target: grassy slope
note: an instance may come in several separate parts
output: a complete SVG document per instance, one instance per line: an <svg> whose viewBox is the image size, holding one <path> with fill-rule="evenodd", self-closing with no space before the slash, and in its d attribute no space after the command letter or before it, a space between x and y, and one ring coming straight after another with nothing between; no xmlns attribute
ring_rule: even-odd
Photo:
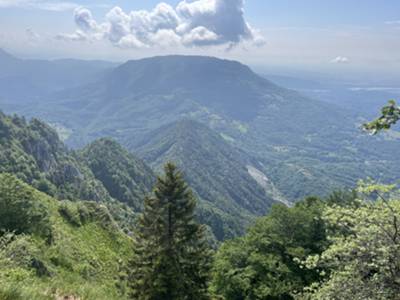
<svg viewBox="0 0 400 300"><path fill-rule="evenodd" d="M48 222L51 229L51 243L38 232L20 234L13 237L11 241L5 242L5 238L0 239L0 299L52 299L56 296L60 297L68 295L78 296L82 299L125 299L124 290L124 283L117 285L130 256L132 244L131 239L120 231L105 207L91 202L60 202L36 190L14 178L10 188L17 188L31 193L31 201L40 207L48 213ZM3 184L1 194L5 195L7 188ZM38 266L33 266L33 261L40 262ZM5 175L0 175L0 180L5 180ZM5 201L3 197L0 201Z"/></svg>

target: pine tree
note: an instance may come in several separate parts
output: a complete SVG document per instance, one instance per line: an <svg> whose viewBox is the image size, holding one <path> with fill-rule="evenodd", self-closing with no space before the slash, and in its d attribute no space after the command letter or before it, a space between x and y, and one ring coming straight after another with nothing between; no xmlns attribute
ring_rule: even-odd
<svg viewBox="0 0 400 300"><path fill-rule="evenodd" d="M183 179L182 173L171 162L164 166L165 176L158 178L154 191L154 195L145 199L143 212L139 219L138 230L136 236L135 258L132 263L131 278L134 299L147 300L195 300L209 299L208 292L208 285L211 262L211 252L205 237L205 228L195 221L194 212L196 205L196 201L191 191Z"/></svg>

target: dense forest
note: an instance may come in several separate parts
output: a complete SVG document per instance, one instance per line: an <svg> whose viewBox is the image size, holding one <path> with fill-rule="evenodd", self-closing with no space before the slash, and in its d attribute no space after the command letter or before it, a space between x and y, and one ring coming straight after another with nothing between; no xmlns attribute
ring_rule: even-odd
<svg viewBox="0 0 400 300"><path fill-rule="evenodd" d="M238 300L343 299L372 300L397 299L400 292L400 219L399 191L396 184L379 184L370 179L361 181L350 190L334 190L327 197L308 196L292 205L277 202L271 206L265 216L250 219L245 233L232 238L216 239L218 224L207 223L197 195L187 183L189 176L172 163L167 163L157 174L142 161L111 139L100 139L78 151L69 150L59 139L55 131L43 122L0 114L0 299L8 300L43 299L213 299ZM373 135L394 126L400 118L400 108L392 101L382 109L382 116L363 127Z"/></svg>

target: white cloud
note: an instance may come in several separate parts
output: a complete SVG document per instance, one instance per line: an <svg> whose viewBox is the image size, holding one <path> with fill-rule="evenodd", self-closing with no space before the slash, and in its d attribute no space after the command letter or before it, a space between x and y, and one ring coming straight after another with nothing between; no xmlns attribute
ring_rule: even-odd
<svg viewBox="0 0 400 300"><path fill-rule="evenodd" d="M81 30L77 30L77 31L71 34L59 34L55 36L56 41L57 40L70 42L68 41L84 41L88 40L87 35L83 32Z"/></svg>
<svg viewBox="0 0 400 300"><path fill-rule="evenodd" d="M338 56L330 61L332 62L330 63L345 64L349 63L349 59L346 57L342 56Z"/></svg>
<svg viewBox="0 0 400 300"><path fill-rule="evenodd" d="M243 8L245 0L198 0L194 1L182 0L175 8L165 3L160 3L151 11L144 10L125 12L119 7L114 7L106 14L104 22L98 23L87 8L77 8L74 12L74 18L78 31L74 34L67 35L63 34L57 36L70 36L72 40L81 40L75 38L79 30L90 40L107 39L113 46L125 48L145 48L154 46L165 47L180 45L186 47L225 45L231 47L242 42L250 42L259 47L263 42L262 36L245 21Z"/></svg>
<svg viewBox="0 0 400 300"><path fill-rule="evenodd" d="M200 26L193 29L188 33L183 36L182 41L184 45L191 46L201 46L212 45L218 42L219 38L217 34L213 32L202 26Z"/></svg>
<svg viewBox="0 0 400 300"><path fill-rule="evenodd" d="M93 18L91 11L85 8L80 7L75 9L74 15L74 19L77 26L85 32L94 31L97 29L97 24L95 20Z"/></svg>
<svg viewBox="0 0 400 300"><path fill-rule="evenodd" d="M143 48L147 46L135 37L137 36L131 34L127 34L120 39L116 45L117 46L121 48Z"/></svg>
<svg viewBox="0 0 400 300"><path fill-rule="evenodd" d="M61 1L39 0L0 0L0 8L15 7L19 8L34 9L39 9L51 11L64 11L73 10L80 6L75 3L71 2Z"/></svg>

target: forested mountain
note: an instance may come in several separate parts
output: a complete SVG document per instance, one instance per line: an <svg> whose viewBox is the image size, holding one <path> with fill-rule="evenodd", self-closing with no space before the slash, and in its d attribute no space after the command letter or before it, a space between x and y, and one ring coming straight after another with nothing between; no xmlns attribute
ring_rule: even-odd
<svg viewBox="0 0 400 300"><path fill-rule="evenodd" d="M41 191L62 200L89 200L104 203L110 210L113 216L122 228L129 230L133 228L136 214L142 210L144 197L151 192L156 176L152 169L144 162L125 149L112 139L104 138L95 141L79 151L69 150L58 137L56 131L41 121L34 119L28 122L24 118L0 114L0 172L11 173ZM221 138L203 125L188 121L165 128L167 143L175 143L176 138L181 139L165 159L178 159L182 153L182 161L187 161L187 170L195 173L186 172L187 178L193 182L195 190L202 197L197 214L202 223L207 224L216 238L221 240L242 234L247 224L256 216L266 212L272 201L265 192L247 172L245 155L234 149ZM219 159L218 168L207 169L218 160L205 161L208 155ZM164 157L157 157L152 165L158 171ZM147 143L142 148L149 147L150 155L155 155L150 148L159 146ZM243 186L238 190L234 183L243 180ZM154 133L154 143L161 136ZM196 147L198 151L195 156L190 154ZM214 175L218 175L216 183L211 180ZM204 135L197 143L197 135ZM179 152L183 146L186 150L183 153ZM181 130L174 133L177 128ZM160 135L165 132L160 130ZM163 141L159 141L162 147Z"/></svg>
<svg viewBox="0 0 400 300"><path fill-rule="evenodd" d="M353 186L358 178L373 177L385 181L394 181L400 173L400 166L395 163L398 153L399 138L395 134L372 138L360 131L361 120L357 121L354 114L332 104L307 98L296 92L278 86L252 72L248 67L236 62L207 57L189 56L165 56L127 62L103 74L97 82L85 84L84 79L81 86L62 90L36 100L34 104L19 106L24 101L14 100L3 105L9 111L17 111L29 117L37 116L54 125L68 145L82 148L92 141L105 136L112 137L131 151L135 151L137 144L160 127L188 118L205 124L233 146L243 151L258 162L256 170L252 169L253 177L262 178L261 185L268 184L275 197L289 201L295 201L309 194L323 195L335 188Z"/></svg>
<svg viewBox="0 0 400 300"><path fill-rule="evenodd" d="M29 121L17 116L9 117L0 112L0 172L5 172L14 174L19 178L44 192L54 196L60 199L79 199L99 201L101 200L106 201L110 198L109 194L100 182L96 180L89 168L73 155L59 139L56 132L46 124L36 119Z"/></svg>
<svg viewBox="0 0 400 300"><path fill-rule="evenodd" d="M176 163L184 172L187 180L192 188L204 202L199 202L202 209L209 207L216 211L223 211L228 218L222 216L219 222L227 227L232 227L231 223L238 224L238 228L230 228L235 230L234 235L244 231L244 225L255 216L265 213L274 201L272 197L266 191L251 175L248 170L258 163L243 152L233 147L220 136L202 124L191 120L182 120L162 127L154 131L138 144L135 150L149 164L156 170L161 170L165 163L171 161ZM218 238L231 236L232 232L227 235L227 229L225 233L215 232ZM247 222L236 222L240 220Z"/></svg>
<svg viewBox="0 0 400 300"><path fill-rule="evenodd" d="M104 138L93 142L82 150L78 152L78 156L90 169L93 173L96 179L102 183L112 197L128 205L138 211L142 210L142 203L145 196L150 192L155 181L156 176L150 168L142 161L130 153L119 144L111 139Z"/></svg>
<svg viewBox="0 0 400 300"><path fill-rule="evenodd" d="M151 184L154 180L154 173L141 161L125 151L118 145L112 142L108 143L101 141L96 142L80 153L68 149L58 137L57 132L48 125L36 119L29 121L17 116L10 116L0 113L0 173L10 173L39 190L60 200L87 200L101 202L106 205L121 227L127 230L131 230L135 221L135 214L139 212L140 205L144 192L151 192ZM116 169L113 164L123 162L125 158L128 163L124 169ZM118 150L108 157L105 156L111 146ZM114 180L112 185L107 181L108 175ZM104 157L95 158L96 151ZM103 160L100 166L95 163L101 159ZM125 193L128 186L131 189L129 193ZM100 169L103 165L107 170Z"/></svg>
<svg viewBox="0 0 400 300"><path fill-rule="evenodd" d="M400 166L394 162L398 156L399 138L394 135L371 138L359 130L360 125L351 113L332 104L307 98L297 92L282 88L259 76L240 63L208 57L178 56L166 56L128 62L115 68L99 81L52 94L48 99L44 98L33 106L25 106L22 112L29 116L38 116L51 123L57 125L69 145L80 147L98 138L109 136L114 138L132 151L141 140L158 128L183 119L189 118L205 124L223 137L227 142L256 159L261 167L257 169L267 181L272 182L277 192L286 200L295 201L309 194L322 195L335 188L354 185L357 179L371 176L384 181L393 181L400 172Z"/></svg>

